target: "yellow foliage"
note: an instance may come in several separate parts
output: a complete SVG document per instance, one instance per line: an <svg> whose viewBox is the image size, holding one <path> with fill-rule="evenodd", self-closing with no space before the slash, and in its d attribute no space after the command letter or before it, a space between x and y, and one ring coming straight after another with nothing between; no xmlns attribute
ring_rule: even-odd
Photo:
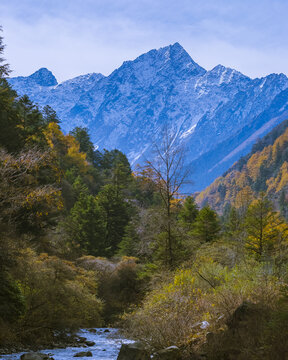
<svg viewBox="0 0 288 360"><path fill-rule="evenodd" d="M234 208L240 209L240 208L244 209L248 207L249 204L253 198L253 193L251 188L249 187L251 186L245 186L245 187L238 191L235 197L235 201L231 203L236 207Z"/></svg>
<svg viewBox="0 0 288 360"><path fill-rule="evenodd" d="M255 181L258 175L259 175L259 171L260 167L265 160L269 159L269 157L271 154L272 150L272 146L266 146L261 152L257 152L251 156L247 163L247 165L248 173L251 179Z"/></svg>
<svg viewBox="0 0 288 360"><path fill-rule="evenodd" d="M32 329L40 329L44 336L46 328L49 336L49 331L65 329L73 329L79 326L97 326L101 325L100 313L102 306L101 301L96 297L97 289L97 283L95 277L95 273L76 266L73 262L61 259L56 256L50 256L46 253L37 255L33 249L22 249L19 253L15 270L26 304L27 310L22 320L24 325L28 321Z"/></svg>
<svg viewBox="0 0 288 360"><path fill-rule="evenodd" d="M275 178L271 177L271 178L267 180L267 185L268 187L267 192L270 193L276 193L280 191L286 187L288 183L288 163L285 161L282 165L280 169L280 170Z"/></svg>
<svg viewBox="0 0 288 360"><path fill-rule="evenodd" d="M86 154L81 152L80 151L80 145L74 137L70 135L64 135L60 129L59 125L52 122L48 126L44 133L46 140L48 144L52 150L53 164L55 173L57 173L60 180L63 176L63 172L58 164L60 158L62 158L62 166L69 168L73 166L76 166L81 174L88 173L89 165L86 159Z"/></svg>
<svg viewBox="0 0 288 360"><path fill-rule="evenodd" d="M253 153L247 161L246 165L243 165L241 171L233 169L228 171L226 175L218 178L208 187L206 189L196 196L196 202L201 206L208 201L209 204L216 210L221 211L226 203L232 204L238 208L242 206L253 198L257 196L252 190L254 181L259 180L260 170L261 169L271 168L273 170L276 163L279 159L279 155L287 148L288 138L288 129L275 140L273 144L265 147L260 151ZM288 164L285 160L279 170L277 168L277 173L266 180L267 190L267 195L276 194L287 187L288 183ZM220 185L226 189L225 198L221 198L218 189Z"/></svg>
<svg viewBox="0 0 288 360"><path fill-rule="evenodd" d="M199 257L192 268L178 270L167 283L162 284L148 295L140 309L125 317L128 333L147 343L152 347L157 349L173 345L182 345L196 347L205 342L207 332L217 331L225 326L225 321L243 301L261 302L271 306L279 295L280 284L276 282L273 276L266 275L262 265L247 259L237 267L229 269L209 259Z"/></svg>

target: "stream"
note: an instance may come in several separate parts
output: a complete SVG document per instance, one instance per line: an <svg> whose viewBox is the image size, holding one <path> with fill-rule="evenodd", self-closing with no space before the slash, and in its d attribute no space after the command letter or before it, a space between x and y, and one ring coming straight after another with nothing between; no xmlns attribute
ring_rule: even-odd
<svg viewBox="0 0 288 360"><path fill-rule="evenodd" d="M109 328L109 332L104 332L107 328L96 328L97 333L93 333L88 330L82 330L77 334L86 338L87 340L95 342L95 345L83 348L75 347L69 347L62 349L48 349L39 351L39 352L48 354L56 360L61 360L72 359L75 354L82 351L91 351L93 355L92 357L83 357L78 359L111 360L116 360L121 346L124 343L133 343L133 341L124 338L120 336L117 329ZM0 360L18 360L23 353L24 352L5 355L0 355Z"/></svg>

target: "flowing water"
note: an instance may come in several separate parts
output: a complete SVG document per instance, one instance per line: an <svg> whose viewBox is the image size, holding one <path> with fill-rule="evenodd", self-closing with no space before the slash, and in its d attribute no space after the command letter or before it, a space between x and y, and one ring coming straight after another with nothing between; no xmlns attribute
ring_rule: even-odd
<svg viewBox="0 0 288 360"><path fill-rule="evenodd" d="M92 357L88 357L80 358L78 359L111 360L116 360L122 343L132 343L133 341L123 338L118 334L117 329L109 329L109 332L103 332L107 329L94 329L98 331L95 334L87 330L83 330L77 334L86 338L87 340L95 342L95 345L83 348L75 347L68 347L64 349L52 349L42 350L38 352L49 354L56 360L61 360L72 359L74 355L78 352L85 351L91 351L93 355ZM24 352L7 355L0 355L0 360L18 360L23 353Z"/></svg>

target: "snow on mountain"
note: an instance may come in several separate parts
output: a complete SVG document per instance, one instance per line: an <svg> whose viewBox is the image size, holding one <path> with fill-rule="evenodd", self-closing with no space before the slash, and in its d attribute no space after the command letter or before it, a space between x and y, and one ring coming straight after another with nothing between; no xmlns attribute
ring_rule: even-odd
<svg viewBox="0 0 288 360"><path fill-rule="evenodd" d="M87 126L90 130L93 142L101 148L117 148L126 153L133 164L141 160L142 156L148 156L152 141L161 141L161 129L166 124L180 141L188 147L187 165L194 168L193 176L197 180L193 189L201 189L217 176L221 175L220 171L225 171L237 157L221 163L220 167L216 165L260 128L271 120L265 114L281 119L280 102L283 109L286 105L284 94L281 101L274 101L288 86L288 78L284 75L272 74L262 79L252 79L233 69L218 65L208 72L192 60L190 56L179 43L145 53L132 61L126 61L107 77L96 73L80 76L59 84L51 72L43 68L30 76L13 78L8 81L20 95L26 94L40 106L51 105L57 112L64 131L68 132L76 126ZM239 156L250 149L246 146ZM222 144L228 144L226 152ZM267 126L267 132L272 127Z"/></svg>

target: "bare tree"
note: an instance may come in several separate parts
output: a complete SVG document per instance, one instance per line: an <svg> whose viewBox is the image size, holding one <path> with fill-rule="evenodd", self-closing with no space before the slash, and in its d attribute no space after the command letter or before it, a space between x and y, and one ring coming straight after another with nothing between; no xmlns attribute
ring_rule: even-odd
<svg viewBox="0 0 288 360"><path fill-rule="evenodd" d="M153 147L153 153L154 157L152 161L147 160L144 168L146 173L156 185L156 186L161 197L165 214L165 226L167 235L166 238L166 261L170 268L172 268L174 264L174 255L173 246L174 239L172 233L172 209L176 200L181 196L181 187L185 184L189 183L188 179L189 171L184 165L185 155L185 148L179 144L166 126L163 131L162 138L160 143L154 142Z"/></svg>

